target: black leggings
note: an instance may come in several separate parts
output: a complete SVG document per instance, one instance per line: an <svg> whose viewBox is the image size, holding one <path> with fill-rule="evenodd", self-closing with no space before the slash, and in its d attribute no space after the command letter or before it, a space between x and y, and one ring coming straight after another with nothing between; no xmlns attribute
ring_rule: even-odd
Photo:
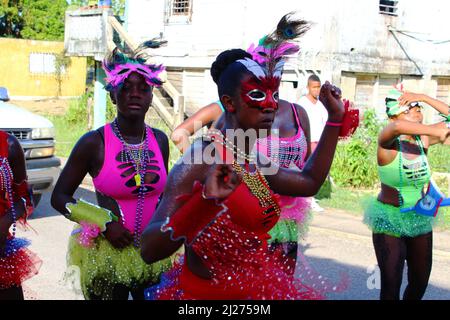
<svg viewBox="0 0 450 320"><path fill-rule="evenodd" d="M276 242L278 241L271 243L270 246L271 249L274 250L279 247L281 247L285 255L295 260L297 259L298 243L296 242Z"/></svg>
<svg viewBox="0 0 450 320"><path fill-rule="evenodd" d="M6 289L0 289L0 300L24 300L24 297L22 287L14 287L16 286Z"/></svg>
<svg viewBox="0 0 450 320"><path fill-rule="evenodd" d="M131 289L123 285L115 285L112 294L112 300L128 300L129 296L130 292L131 293L133 300L145 300L144 292L146 288L150 286L152 284L148 284L150 285L147 285L136 288ZM103 297L94 295L95 294L90 294L90 300L103 300Z"/></svg>
<svg viewBox="0 0 450 320"><path fill-rule="evenodd" d="M408 284L403 295L403 300L421 300L427 287L432 266L432 232L415 237L403 237L399 238L383 234L373 234L373 242L377 259L381 274L381 285L380 300L399 300L404 266L406 259L408 270Z"/></svg>

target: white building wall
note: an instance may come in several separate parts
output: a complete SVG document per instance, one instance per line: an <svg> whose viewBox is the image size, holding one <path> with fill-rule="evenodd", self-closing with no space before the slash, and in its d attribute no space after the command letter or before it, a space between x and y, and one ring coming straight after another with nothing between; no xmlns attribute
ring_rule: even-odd
<svg viewBox="0 0 450 320"><path fill-rule="evenodd" d="M346 86L351 86L365 74L374 77L374 89L371 100L375 104L379 104L381 94L390 80L385 79L395 77L408 83L416 89L433 94L444 77L450 77L450 41L450 25L448 14L450 10L450 2L445 0L398 0L398 16L395 17L379 13L379 0L226 0L193 0L193 8L190 23L166 23L165 16L168 0L129 0L129 32L135 39L147 39L162 32L169 45L160 51L167 66L178 67L191 70L196 68L205 74L218 53L226 49L239 47L245 49L253 42L257 42L260 37L271 31L283 14L292 11L298 11L300 16L312 22L312 28L301 40L301 53L297 62L299 71L314 70L320 72L321 78ZM196 80L197 87L202 85L207 100L215 96L214 85L207 77L203 82ZM407 34L395 33L405 51L417 65L410 61L388 28L407 32ZM348 98L352 99L361 94L356 88L348 87ZM198 101L193 97L191 103L203 104L205 99ZM407 76L419 76L422 81ZM196 97L201 88L195 87ZM184 80L188 81L190 77L185 74ZM444 43L434 45L432 41ZM305 84L300 83L300 91Z"/></svg>

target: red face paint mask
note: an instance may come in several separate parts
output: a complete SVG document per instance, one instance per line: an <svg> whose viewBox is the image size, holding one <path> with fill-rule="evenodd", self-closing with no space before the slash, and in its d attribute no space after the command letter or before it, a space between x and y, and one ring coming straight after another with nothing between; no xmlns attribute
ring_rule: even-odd
<svg viewBox="0 0 450 320"><path fill-rule="evenodd" d="M278 109L279 93L280 78L276 77L264 78L257 78L253 77L248 80L243 82L241 88L241 96L244 102L250 107L255 107L263 109L268 109L270 108L275 110Z"/></svg>

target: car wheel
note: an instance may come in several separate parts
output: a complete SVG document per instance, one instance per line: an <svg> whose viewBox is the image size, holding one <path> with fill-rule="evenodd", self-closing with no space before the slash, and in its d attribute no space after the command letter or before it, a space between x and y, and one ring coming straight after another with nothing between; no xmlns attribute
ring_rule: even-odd
<svg viewBox="0 0 450 320"><path fill-rule="evenodd" d="M35 209L38 205L41 199L42 195L43 194L33 194L33 200Z"/></svg>

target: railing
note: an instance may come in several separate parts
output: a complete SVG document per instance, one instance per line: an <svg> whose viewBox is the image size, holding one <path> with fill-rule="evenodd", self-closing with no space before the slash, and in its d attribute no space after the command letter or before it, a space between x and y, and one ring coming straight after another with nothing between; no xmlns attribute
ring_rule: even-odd
<svg viewBox="0 0 450 320"><path fill-rule="evenodd" d="M177 89L167 80L163 84L161 88L170 96L173 101L173 114L167 109L159 98L155 95L153 95L153 100L152 105L167 125L172 130L184 120L185 106L185 100L183 95L179 93ZM120 37L131 50L135 50L139 45L132 39L119 21L113 16L108 16L107 40L108 50L111 51L116 47L113 40L113 30L115 30Z"/></svg>

